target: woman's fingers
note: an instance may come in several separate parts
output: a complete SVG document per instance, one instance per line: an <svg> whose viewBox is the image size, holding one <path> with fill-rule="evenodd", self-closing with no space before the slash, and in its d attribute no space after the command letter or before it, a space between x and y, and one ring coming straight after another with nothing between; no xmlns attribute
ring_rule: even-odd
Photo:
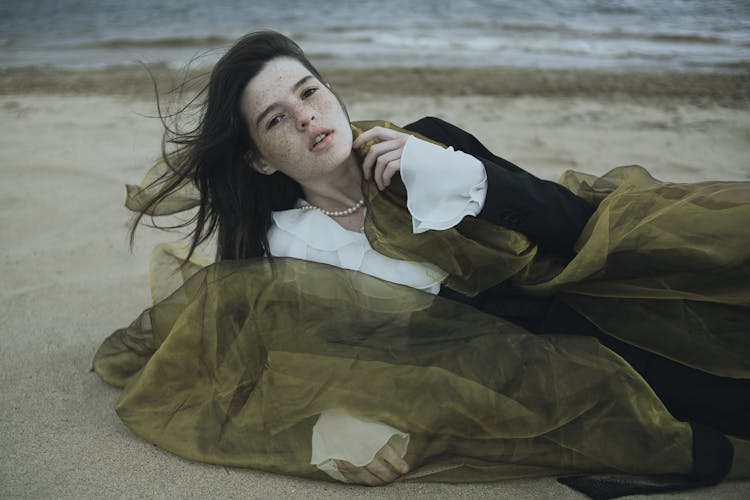
<svg viewBox="0 0 750 500"><path fill-rule="evenodd" d="M383 190L386 186L390 185L390 181L394 174L400 170L400 160L402 151L397 149L398 150L392 150L377 157L373 171L373 179L376 183L379 189Z"/></svg>
<svg viewBox="0 0 750 500"><path fill-rule="evenodd" d="M378 453L375 457L379 457L401 475L405 474L409 472L409 467L407 463L390 445L386 444Z"/></svg>
<svg viewBox="0 0 750 500"><path fill-rule="evenodd" d="M397 139L390 140L378 143L373 145L364 159L362 165L364 177L369 180L373 169L376 164L379 157L393 151L398 151L400 156L403 146L405 142L397 138Z"/></svg>
<svg viewBox="0 0 750 500"><path fill-rule="evenodd" d="M395 174L395 173L400 171L400 158L397 160L395 160L389 163L384 170L382 178L383 187L381 187L381 190L390 185L391 179Z"/></svg>
<svg viewBox="0 0 750 500"><path fill-rule="evenodd" d="M353 147L358 148L362 146L366 143L373 140L379 141L383 141L395 138L400 135L404 135L406 134L379 126L376 126L361 133L353 142Z"/></svg>
<svg viewBox="0 0 750 500"><path fill-rule="evenodd" d="M407 134L382 127L374 127L359 135L353 143L353 148L358 148L371 141L379 141L370 147L362 163L363 175L366 180L374 179L380 191L390 184L391 179L400 169L400 160L405 144L409 137Z"/></svg>
<svg viewBox="0 0 750 500"><path fill-rule="evenodd" d="M385 482L371 472L365 467L358 467L346 461L340 460L336 460L337 467L340 473L348 480L354 483L375 486L385 484Z"/></svg>
<svg viewBox="0 0 750 500"><path fill-rule="evenodd" d="M399 474L395 471L387 464L381 460L376 459L365 467L371 474L375 476L379 479L384 483L389 483L393 481L398 478Z"/></svg>

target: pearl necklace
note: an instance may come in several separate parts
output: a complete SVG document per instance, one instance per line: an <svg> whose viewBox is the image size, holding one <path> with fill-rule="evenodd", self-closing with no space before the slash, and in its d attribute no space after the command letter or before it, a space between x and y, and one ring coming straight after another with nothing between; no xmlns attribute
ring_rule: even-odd
<svg viewBox="0 0 750 500"><path fill-rule="evenodd" d="M301 207L301 210L305 211L312 210L317 210L321 212L330 217L339 217L352 214L358 211L364 204L364 199L360 199L360 200L350 207L346 209L339 211L330 211L311 204L306 205Z"/></svg>

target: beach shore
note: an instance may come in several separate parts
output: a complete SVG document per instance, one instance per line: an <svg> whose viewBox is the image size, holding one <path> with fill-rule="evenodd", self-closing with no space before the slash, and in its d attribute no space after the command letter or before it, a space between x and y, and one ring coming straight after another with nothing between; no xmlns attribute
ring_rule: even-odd
<svg viewBox="0 0 750 500"><path fill-rule="evenodd" d="M531 69L510 67L458 68L357 68L321 67L321 73L343 94L370 93L388 95L457 96L478 95L504 97L530 96L551 97L627 98L642 101L650 98L661 99L689 99L701 104L719 103L730 105L750 102L750 73L710 73L704 72L686 73L662 72L585 70ZM39 94L50 93L70 95L113 95L154 98L154 80L162 91L187 83L189 88L197 88L207 80L210 69L198 68L178 70L162 65L140 66L135 65L98 69L81 70L40 67L0 69L0 94L29 93Z"/></svg>
<svg viewBox="0 0 750 500"><path fill-rule="evenodd" d="M136 183L160 152L162 126L157 115L151 78L142 67L82 71L38 69L0 70L0 169L3 181L0 185L0 274L0 381L3 403L0 413L0 498L348 498L584 498L550 478L483 484L456 485L404 482L376 489L305 480L255 471L188 462L142 441L124 427L113 411L119 391L101 382L90 370L93 353L110 331L128 324L149 302L148 255L154 243L178 239L181 235L142 228L132 253L128 249L127 227L131 216L123 206L126 183ZM620 165L641 164L657 178L673 181L750 180L750 74L634 73L505 69L398 69L323 71L346 102L352 120L383 119L402 125L426 115L439 116L473 133L494 152L543 178L556 179L567 168L598 174ZM742 498L750 494L750 480L680 494L680 498ZM190 78L185 95L191 95L203 78L201 71L189 74L158 67L152 69L160 89L167 90Z"/></svg>

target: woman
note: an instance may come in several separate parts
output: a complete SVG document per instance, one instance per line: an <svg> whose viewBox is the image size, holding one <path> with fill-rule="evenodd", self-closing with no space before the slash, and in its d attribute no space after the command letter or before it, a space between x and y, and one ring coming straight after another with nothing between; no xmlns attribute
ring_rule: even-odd
<svg viewBox="0 0 750 500"><path fill-rule="evenodd" d="M750 371L744 358L748 320L747 260L740 243L728 253L732 269L699 237L682 268L655 243L686 217L673 199L693 199L705 210L729 206L746 219L747 186L693 188L661 185L634 168L601 179L569 178L580 196L559 184L540 180L491 153L471 135L438 119L426 118L400 129L385 123L350 124L344 106L293 41L270 31L245 36L218 62L212 73L202 120L193 132L172 137L177 150L165 155L166 173L130 197L140 216L169 213L189 206L178 197L190 180L200 193L188 261L198 245L217 232L217 264L195 274L183 287L106 341L94 360L97 371L108 382L128 386L117 408L122 419L139 434L189 458L310 475L296 457L304 440L313 443L301 453L334 478L373 485L390 482L417 465L440 464L444 481L613 471L670 475L651 488L675 489L747 475L747 442L721 434L749 436ZM712 335L685 349L678 336L689 330L688 312ZM730 248L744 225L736 220L725 229ZM654 317L668 324L663 337L653 339ZM607 494L638 491L618 479ZM643 270L666 263L668 273L654 277ZM727 274L735 281L718 290L714 285ZM645 230L639 214L655 215ZM554 337L532 336L516 324L536 333L556 333ZM367 275L410 287L388 285ZM653 225L661 235L648 236Z"/></svg>

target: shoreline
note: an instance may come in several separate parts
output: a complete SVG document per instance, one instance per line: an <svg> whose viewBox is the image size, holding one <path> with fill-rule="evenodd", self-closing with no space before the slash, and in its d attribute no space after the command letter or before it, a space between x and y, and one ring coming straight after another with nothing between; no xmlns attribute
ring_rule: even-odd
<svg viewBox="0 0 750 500"><path fill-rule="evenodd" d="M637 100L686 100L698 105L750 106L750 73L725 73L618 71L568 69L564 70L505 67L461 68L328 68L322 67L321 72L344 97L363 95L436 96L552 97L582 97L598 99ZM209 69L179 70L158 65L154 66L124 66L101 69L9 68L0 69L0 95L54 94L59 95L107 95L153 99L155 94L151 74L158 87L160 96L169 96L171 90L186 82L184 90L189 94L198 90L208 78Z"/></svg>

